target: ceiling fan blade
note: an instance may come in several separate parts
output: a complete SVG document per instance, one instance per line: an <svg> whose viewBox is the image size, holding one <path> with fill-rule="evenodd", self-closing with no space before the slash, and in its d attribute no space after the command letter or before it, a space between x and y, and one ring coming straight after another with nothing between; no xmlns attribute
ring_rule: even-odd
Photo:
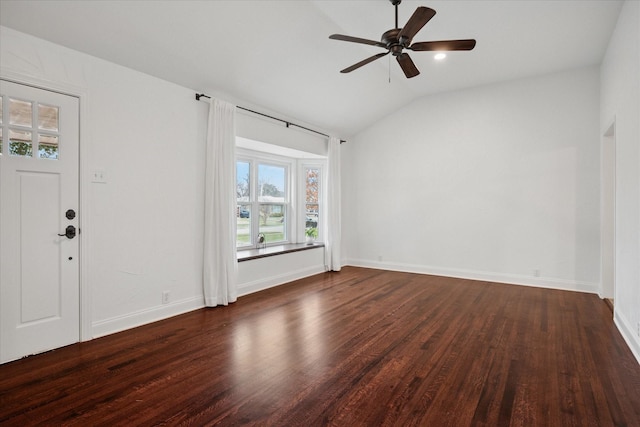
<svg viewBox="0 0 640 427"><path fill-rule="evenodd" d="M386 48L385 44L377 41L359 38L345 35L338 34L334 34L328 37L331 39L345 41L363 44L371 45Z"/></svg>
<svg viewBox="0 0 640 427"><path fill-rule="evenodd" d="M420 73L416 66L407 53L403 53L396 57L398 62L404 73L407 78L411 78L416 76L420 74Z"/></svg>
<svg viewBox="0 0 640 427"><path fill-rule="evenodd" d="M463 40L447 40L439 41L417 42L407 48L414 51L467 51L472 50L476 44L476 39L465 39Z"/></svg>
<svg viewBox="0 0 640 427"><path fill-rule="evenodd" d="M348 73L357 69L375 60L383 57L389 54L390 53L388 50L387 52L378 54L368 58L353 65L340 71L342 73Z"/></svg>
<svg viewBox="0 0 640 427"><path fill-rule="evenodd" d="M433 9L426 7L418 7L402 29L398 35L399 40L403 38L408 39L406 40L411 41L415 35L436 13Z"/></svg>

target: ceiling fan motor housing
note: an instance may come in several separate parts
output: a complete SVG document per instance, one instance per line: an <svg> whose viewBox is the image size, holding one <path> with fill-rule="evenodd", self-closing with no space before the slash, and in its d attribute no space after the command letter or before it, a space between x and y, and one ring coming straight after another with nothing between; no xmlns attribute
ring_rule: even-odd
<svg viewBox="0 0 640 427"><path fill-rule="evenodd" d="M395 57L401 54L403 49L407 47L409 40L404 37L401 39L398 38L398 35L402 29L396 28L387 31L383 34L381 40Z"/></svg>

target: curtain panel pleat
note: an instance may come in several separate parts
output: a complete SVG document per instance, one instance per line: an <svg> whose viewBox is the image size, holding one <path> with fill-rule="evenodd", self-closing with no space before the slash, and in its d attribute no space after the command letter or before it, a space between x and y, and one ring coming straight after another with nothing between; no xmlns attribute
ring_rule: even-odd
<svg viewBox="0 0 640 427"><path fill-rule="evenodd" d="M341 267L341 255L340 251L341 245L341 186L340 163L340 138L330 137L328 144L327 204L327 230L325 242L325 257L326 269L330 271L340 271Z"/></svg>
<svg viewBox="0 0 640 427"><path fill-rule="evenodd" d="M207 136L205 190L204 258L203 271L203 281L205 305L211 307L232 303L237 300L236 221L235 214L236 197L235 190L235 176L236 172L235 153L235 106L220 100L210 99Z"/></svg>

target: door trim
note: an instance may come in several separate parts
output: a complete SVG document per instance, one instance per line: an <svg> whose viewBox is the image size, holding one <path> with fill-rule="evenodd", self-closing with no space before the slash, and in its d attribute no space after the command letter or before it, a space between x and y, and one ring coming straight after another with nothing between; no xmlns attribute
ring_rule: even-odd
<svg viewBox="0 0 640 427"><path fill-rule="evenodd" d="M89 275L88 266L92 264L89 261L90 235L90 213L88 204L87 167L87 154L90 140L87 130L87 111L88 97L87 88L77 86L63 82L47 80L13 71L5 67L0 67L0 78L11 82L78 98L79 102L79 172L78 176L80 213L79 220L80 237L79 246L80 259L79 268L79 284L80 288L79 313L80 322L79 327L79 333L80 341L87 341L93 338L91 309L92 305L91 292L88 279Z"/></svg>
<svg viewBox="0 0 640 427"><path fill-rule="evenodd" d="M616 117L614 116L608 123L601 135L601 144L600 149L601 159L600 163L601 169L601 175L600 179L601 187L601 204L600 208L601 222L601 232L600 297L602 298L611 296L613 298L614 312L617 298L616 291L616 265L617 217L617 163L616 126ZM609 294L609 289L605 289L605 272L604 270L605 260L609 256L612 263L611 268L612 289ZM605 253L605 249L604 245L606 231L610 228L611 234L611 253ZM610 150L613 156L610 161L611 171L606 166L604 156L605 150ZM611 189L612 206L605 205L604 201L607 193ZM607 179L611 180L611 188L605 188L604 184ZM612 223L604 223L608 213L610 214ZM611 174L606 177L605 174Z"/></svg>

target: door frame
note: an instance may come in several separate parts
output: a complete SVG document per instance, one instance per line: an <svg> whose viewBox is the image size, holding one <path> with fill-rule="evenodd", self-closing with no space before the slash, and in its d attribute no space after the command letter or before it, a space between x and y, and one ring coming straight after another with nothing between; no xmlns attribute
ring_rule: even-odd
<svg viewBox="0 0 640 427"><path fill-rule="evenodd" d="M87 341L93 339L91 308L91 292L88 279L89 253L90 243L89 239L91 235L89 226L88 185L89 180L85 179L87 175L87 155L89 143L87 120L88 93L86 88L77 86L63 82L47 80L13 71L4 67L0 67L0 78L11 82L78 98L79 102L79 162L78 166L79 204L80 213L78 222L80 231L79 242L79 253L80 257L79 268L79 333L80 341Z"/></svg>
<svg viewBox="0 0 640 427"><path fill-rule="evenodd" d="M616 129L616 117L614 116L605 127L601 134L601 205L600 209L601 213L601 237L600 294L601 298L608 297L609 289L605 289L605 277L604 266L606 257L611 257L611 276L613 289L611 291L614 307L614 311L617 297L616 292L616 251L617 231L616 227L617 205L617 162ZM604 244L606 231L611 228L611 253L607 255L604 251ZM609 196L612 200L612 206L606 205L604 202L608 190L614 192ZM609 164L605 164L604 155L605 151L611 151L612 157ZM605 218L610 215L612 223L605 223ZM611 182L612 186L605 188L604 185L605 181Z"/></svg>

